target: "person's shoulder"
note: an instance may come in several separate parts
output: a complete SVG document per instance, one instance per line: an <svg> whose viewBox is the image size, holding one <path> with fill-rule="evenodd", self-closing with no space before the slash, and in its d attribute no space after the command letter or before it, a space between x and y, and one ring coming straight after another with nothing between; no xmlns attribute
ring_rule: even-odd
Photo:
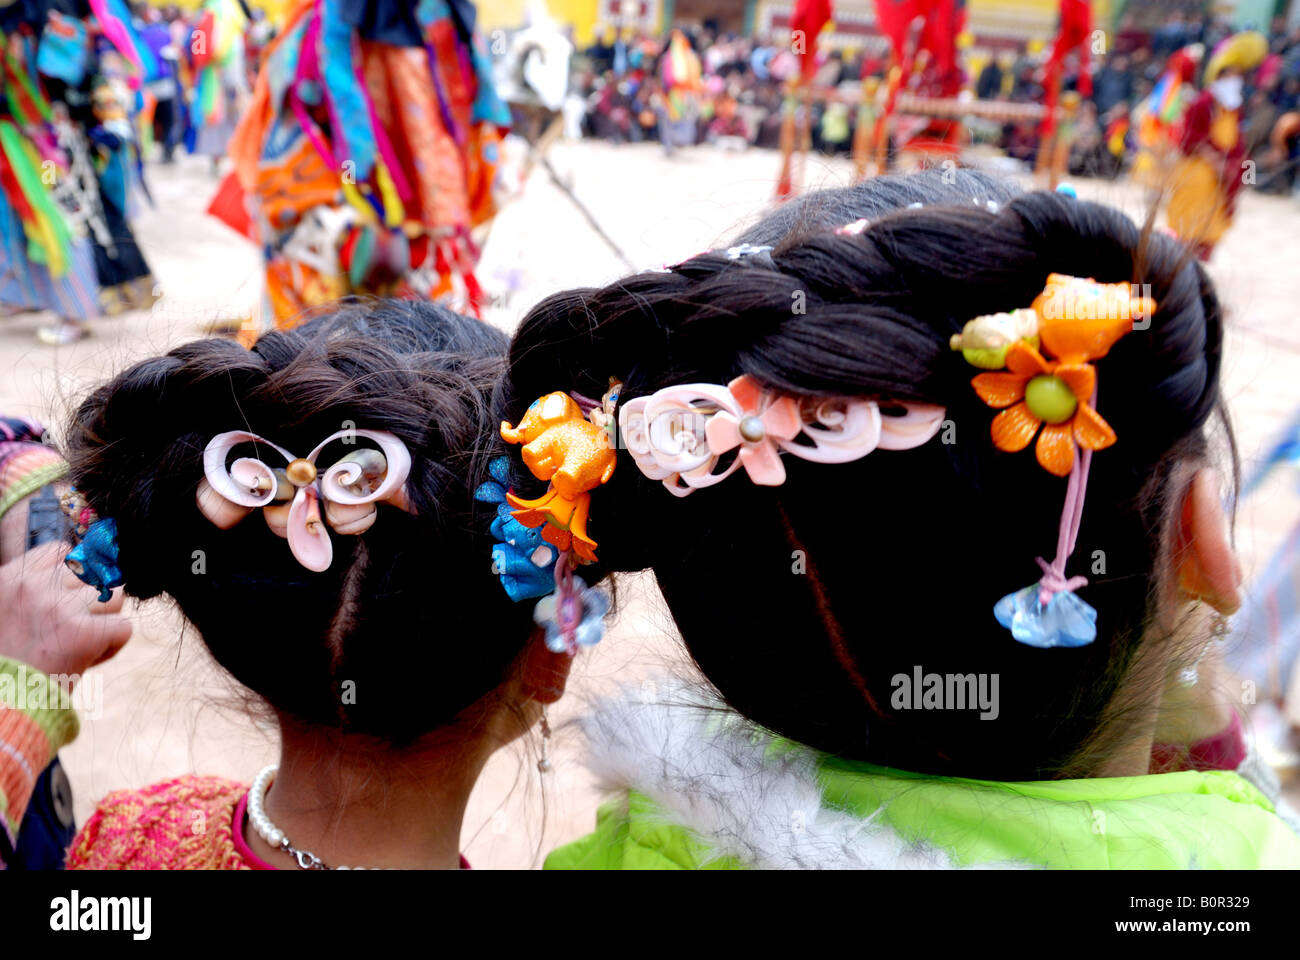
<svg viewBox="0 0 1300 960"><path fill-rule="evenodd" d="M244 864L233 843L232 829L234 809L248 789L247 785L218 777L185 775L138 789L108 793L79 832L70 849L67 864L69 869L236 869Z"/></svg>

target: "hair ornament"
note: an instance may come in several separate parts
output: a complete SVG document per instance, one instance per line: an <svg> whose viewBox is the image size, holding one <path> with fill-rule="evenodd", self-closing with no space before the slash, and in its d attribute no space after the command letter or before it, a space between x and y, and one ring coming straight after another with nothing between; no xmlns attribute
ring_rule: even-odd
<svg viewBox="0 0 1300 960"><path fill-rule="evenodd" d="M767 255L766 259L770 262L770 253L774 248L770 245L758 245L744 243L725 249L724 254L729 260L738 260L746 258Z"/></svg>
<svg viewBox="0 0 1300 960"><path fill-rule="evenodd" d="M587 533L591 490L611 479L616 463L616 453L607 428L588 419L589 410L611 417L619 393L615 382L600 403L556 391L533 402L516 428L503 420L500 431L503 439L512 444L522 444L522 460L535 477L550 484L544 496L529 500L507 493L507 501L514 509L512 516L527 528L542 527L542 538L562 551L571 551L584 562L596 562L595 543Z"/></svg>
<svg viewBox="0 0 1300 960"><path fill-rule="evenodd" d="M783 484L787 476L779 454L786 453L818 463L841 463L858 459L877 449L906 449L924 444L939 430L945 409L923 404L900 404L906 412L900 417L882 416L877 402L858 398L796 398L766 390L752 377L742 374L727 385L691 384L672 386L624 403L619 412L620 432L640 472L661 482L675 496L686 496L698 488L712 486L743 467L753 483L770 486ZM739 451L727 466L718 471L721 457L733 450Z"/></svg>
<svg viewBox="0 0 1300 960"><path fill-rule="evenodd" d="M112 518L100 518L75 487L61 498L60 505L73 522L72 534L77 543L65 557L64 563L76 577L99 591L98 600L105 603L111 599L112 589L123 584L123 578L118 563L117 526Z"/></svg>
<svg viewBox="0 0 1300 960"><path fill-rule="evenodd" d="M199 483L195 498L201 512L219 528L228 529L259 507L270 530L288 541L295 558L306 568L318 573L328 569L332 561L332 543L322 524L327 523L339 534L358 535L375 523L378 502L387 502L407 512L413 512L405 488L412 462L409 450L399 438L389 432L351 429L334 432L302 459L260 436L246 431L229 431L212 437L204 451L204 477ZM357 448L324 471L318 471L316 460L333 441L354 444L358 438L373 441L380 449ZM228 455L236 447L247 442L267 446L284 460L284 466L273 467L255 457L239 457L227 466Z"/></svg>
<svg viewBox="0 0 1300 960"><path fill-rule="evenodd" d="M573 573L578 561L595 562L595 543L586 532L591 490L609 480L617 461L612 436L621 383L610 377L609 388L599 402L575 393L553 392L533 402L516 428L503 421L500 434L507 442L522 444L521 457L532 474L550 485L542 498L521 499L508 490L509 459L501 456L489 464L490 481L481 484L474 494L478 500L498 503L498 513L490 530L499 541L493 548L494 568L509 596L516 601L542 596L534 611L534 621L544 628L546 645L552 652L574 656L580 647L597 644L603 636L603 619L610 607L609 595L602 589L589 587Z"/></svg>
<svg viewBox="0 0 1300 960"><path fill-rule="evenodd" d="M1095 409L1096 372L1090 361L1103 358L1114 343L1133 328L1134 319L1150 315L1156 306L1151 298L1134 296L1128 283L1105 284L1051 273L1044 289L1027 310L975 318L951 342L972 365L1003 371L978 374L971 382L978 395L987 405L1004 411L994 418L990 432L998 449L1011 453L1025 449L1037 436L1036 455L1041 467L1058 476L1068 476L1074 464L1076 446L1085 450L1105 449L1117 440L1113 431ZM991 368L1000 356L1003 363Z"/></svg>
<svg viewBox="0 0 1300 960"><path fill-rule="evenodd" d="M509 457L501 456L490 461L488 469L492 479L481 483L474 493L476 501L497 504L497 512L490 528L491 535L498 541L492 548L493 568L510 598L516 602L545 596L555 589L554 572L559 549L542 540L543 527L527 528L514 517L512 508L507 501L509 482Z"/></svg>
<svg viewBox="0 0 1300 960"><path fill-rule="evenodd" d="M554 592L543 598L534 608L534 621L545 629L545 646L554 653L575 655L579 647L592 646L600 642L604 634L604 618L610 608L610 597L604 589L588 587L583 580L572 573L572 568L566 564L564 571L570 582L561 585L557 576Z"/></svg>
<svg viewBox="0 0 1300 960"><path fill-rule="evenodd" d="M967 322L961 333L952 335L950 345L952 349L961 351L967 362L982 369L999 370L1006 366L1006 353L1015 342L1023 341L1036 348L1040 343L1037 335L1038 317L1034 309L1024 308L1009 312L981 316Z"/></svg>
<svg viewBox="0 0 1300 960"><path fill-rule="evenodd" d="M1037 647L1082 646L1096 639L1096 610L1073 593L1088 582L1083 576L1066 577L1066 566L1078 536L1092 454L1117 442L1116 433L1096 410L1097 376L1092 361L1104 358L1117 340L1134 328L1134 319L1152 315L1157 304L1149 297L1136 296L1128 283L1107 284L1053 273L1029 309L974 318L950 342L971 364L987 371L972 378L972 385L983 402L1002 411L991 422L993 445L1006 452L1019 452L1036 439L1035 451L1038 464L1056 476L1069 477L1058 533L1057 553L1052 562L1035 558L1044 573L1039 583L1003 597L994 607L994 616L1020 642Z"/></svg>

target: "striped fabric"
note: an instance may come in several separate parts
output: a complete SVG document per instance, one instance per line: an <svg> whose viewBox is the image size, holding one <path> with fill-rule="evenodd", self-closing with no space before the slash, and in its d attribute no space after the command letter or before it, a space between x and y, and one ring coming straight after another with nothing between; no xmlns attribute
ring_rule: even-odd
<svg viewBox="0 0 1300 960"><path fill-rule="evenodd" d="M29 707L20 700L34 683L48 690L48 683L43 674L17 661L0 657L0 831L0 868L4 867L4 851L13 850L18 827L39 777L61 746L75 738L79 721L71 709ZM45 431L39 423L21 418L0 418L0 517L21 500L68 473L68 466L56 450L39 442ZM0 599L0 616L5 612Z"/></svg>
<svg viewBox="0 0 1300 960"><path fill-rule="evenodd" d="M37 687L48 692L51 681L46 675L18 661L0 657L0 816L10 840L15 836L38 778L60 748L74 739L79 731L79 723L75 711L57 706L36 706L26 703L27 695Z"/></svg>
<svg viewBox="0 0 1300 960"><path fill-rule="evenodd" d="M65 476L68 471L67 464L55 449L39 442L45 430L36 422L18 418L0 418L0 518L16 504L42 487Z"/></svg>

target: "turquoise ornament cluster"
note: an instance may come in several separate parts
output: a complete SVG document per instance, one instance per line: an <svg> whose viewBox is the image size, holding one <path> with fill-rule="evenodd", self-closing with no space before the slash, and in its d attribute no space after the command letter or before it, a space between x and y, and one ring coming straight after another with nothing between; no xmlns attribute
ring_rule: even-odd
<svg viewBox="0 0 1300 960"><path fill-rule="evenodd" d="M543 527L529 528L520 523L512 514L512 509L506 501L509 482L509 457L501 456L489 462L489 474L493 479L482 483L473 494L477 501L497 504L497 513L490 527L491 534L498 542L492 547L493 567L508 595L516 602L545 596L555 589L554 569L558 554L557 548L542 539Z"/></svg>

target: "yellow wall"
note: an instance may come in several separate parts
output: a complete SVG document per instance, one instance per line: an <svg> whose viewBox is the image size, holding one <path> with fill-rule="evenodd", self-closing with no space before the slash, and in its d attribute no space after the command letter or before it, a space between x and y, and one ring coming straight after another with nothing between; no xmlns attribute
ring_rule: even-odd
<svg viewBox="0 0 1300 960"><path fill-rule="evenodd" d="M1024 38L1051 39L1059 19L1059 0L966 0L968 29L977 34L1002 33ZM1117 0L1092 0L1094 28L1108 29ZM854 12L874 15L876 0L832 0L832 10L836 13ZM793 8L794 0L758 0L756 22L758 28L770 19L766 15L767 10L788 12Z"/></svg>
<svg viewBox="0 0 1300 960"><path fill-rule="evenodd" d="M988 30L1004 25L1010 28L1027 27L1034 33L1044 32L1049 36L1053 34L1059 18L1059 0L967 0L968 23L979 32L981 27ZM1111 15L1115 5L1113 0L1092 0L1093 25L1097 29L1109 29Z"/></svg>
<svg viewBox="0 0 1300 960"><path fill-rule="evenodd" d="M573 26L574 41L580 48L590 45L594 39L594 29L600 9L600 0L545 0L548 11L560 24ZM523 25L526 17L526 0L476 0L479 28L485 37L495 29L513 29Z"/></svg>
<svg viewBox="0 0 1300 960"><path fill-rule="evenodd" d="M278 21L284 12L290 5L291 0L248 0L250 7L263 9L273 21ZM176 6L183 10L191 11L200 6L202 0L149 0L151 5L157 7Z"/></svg>

